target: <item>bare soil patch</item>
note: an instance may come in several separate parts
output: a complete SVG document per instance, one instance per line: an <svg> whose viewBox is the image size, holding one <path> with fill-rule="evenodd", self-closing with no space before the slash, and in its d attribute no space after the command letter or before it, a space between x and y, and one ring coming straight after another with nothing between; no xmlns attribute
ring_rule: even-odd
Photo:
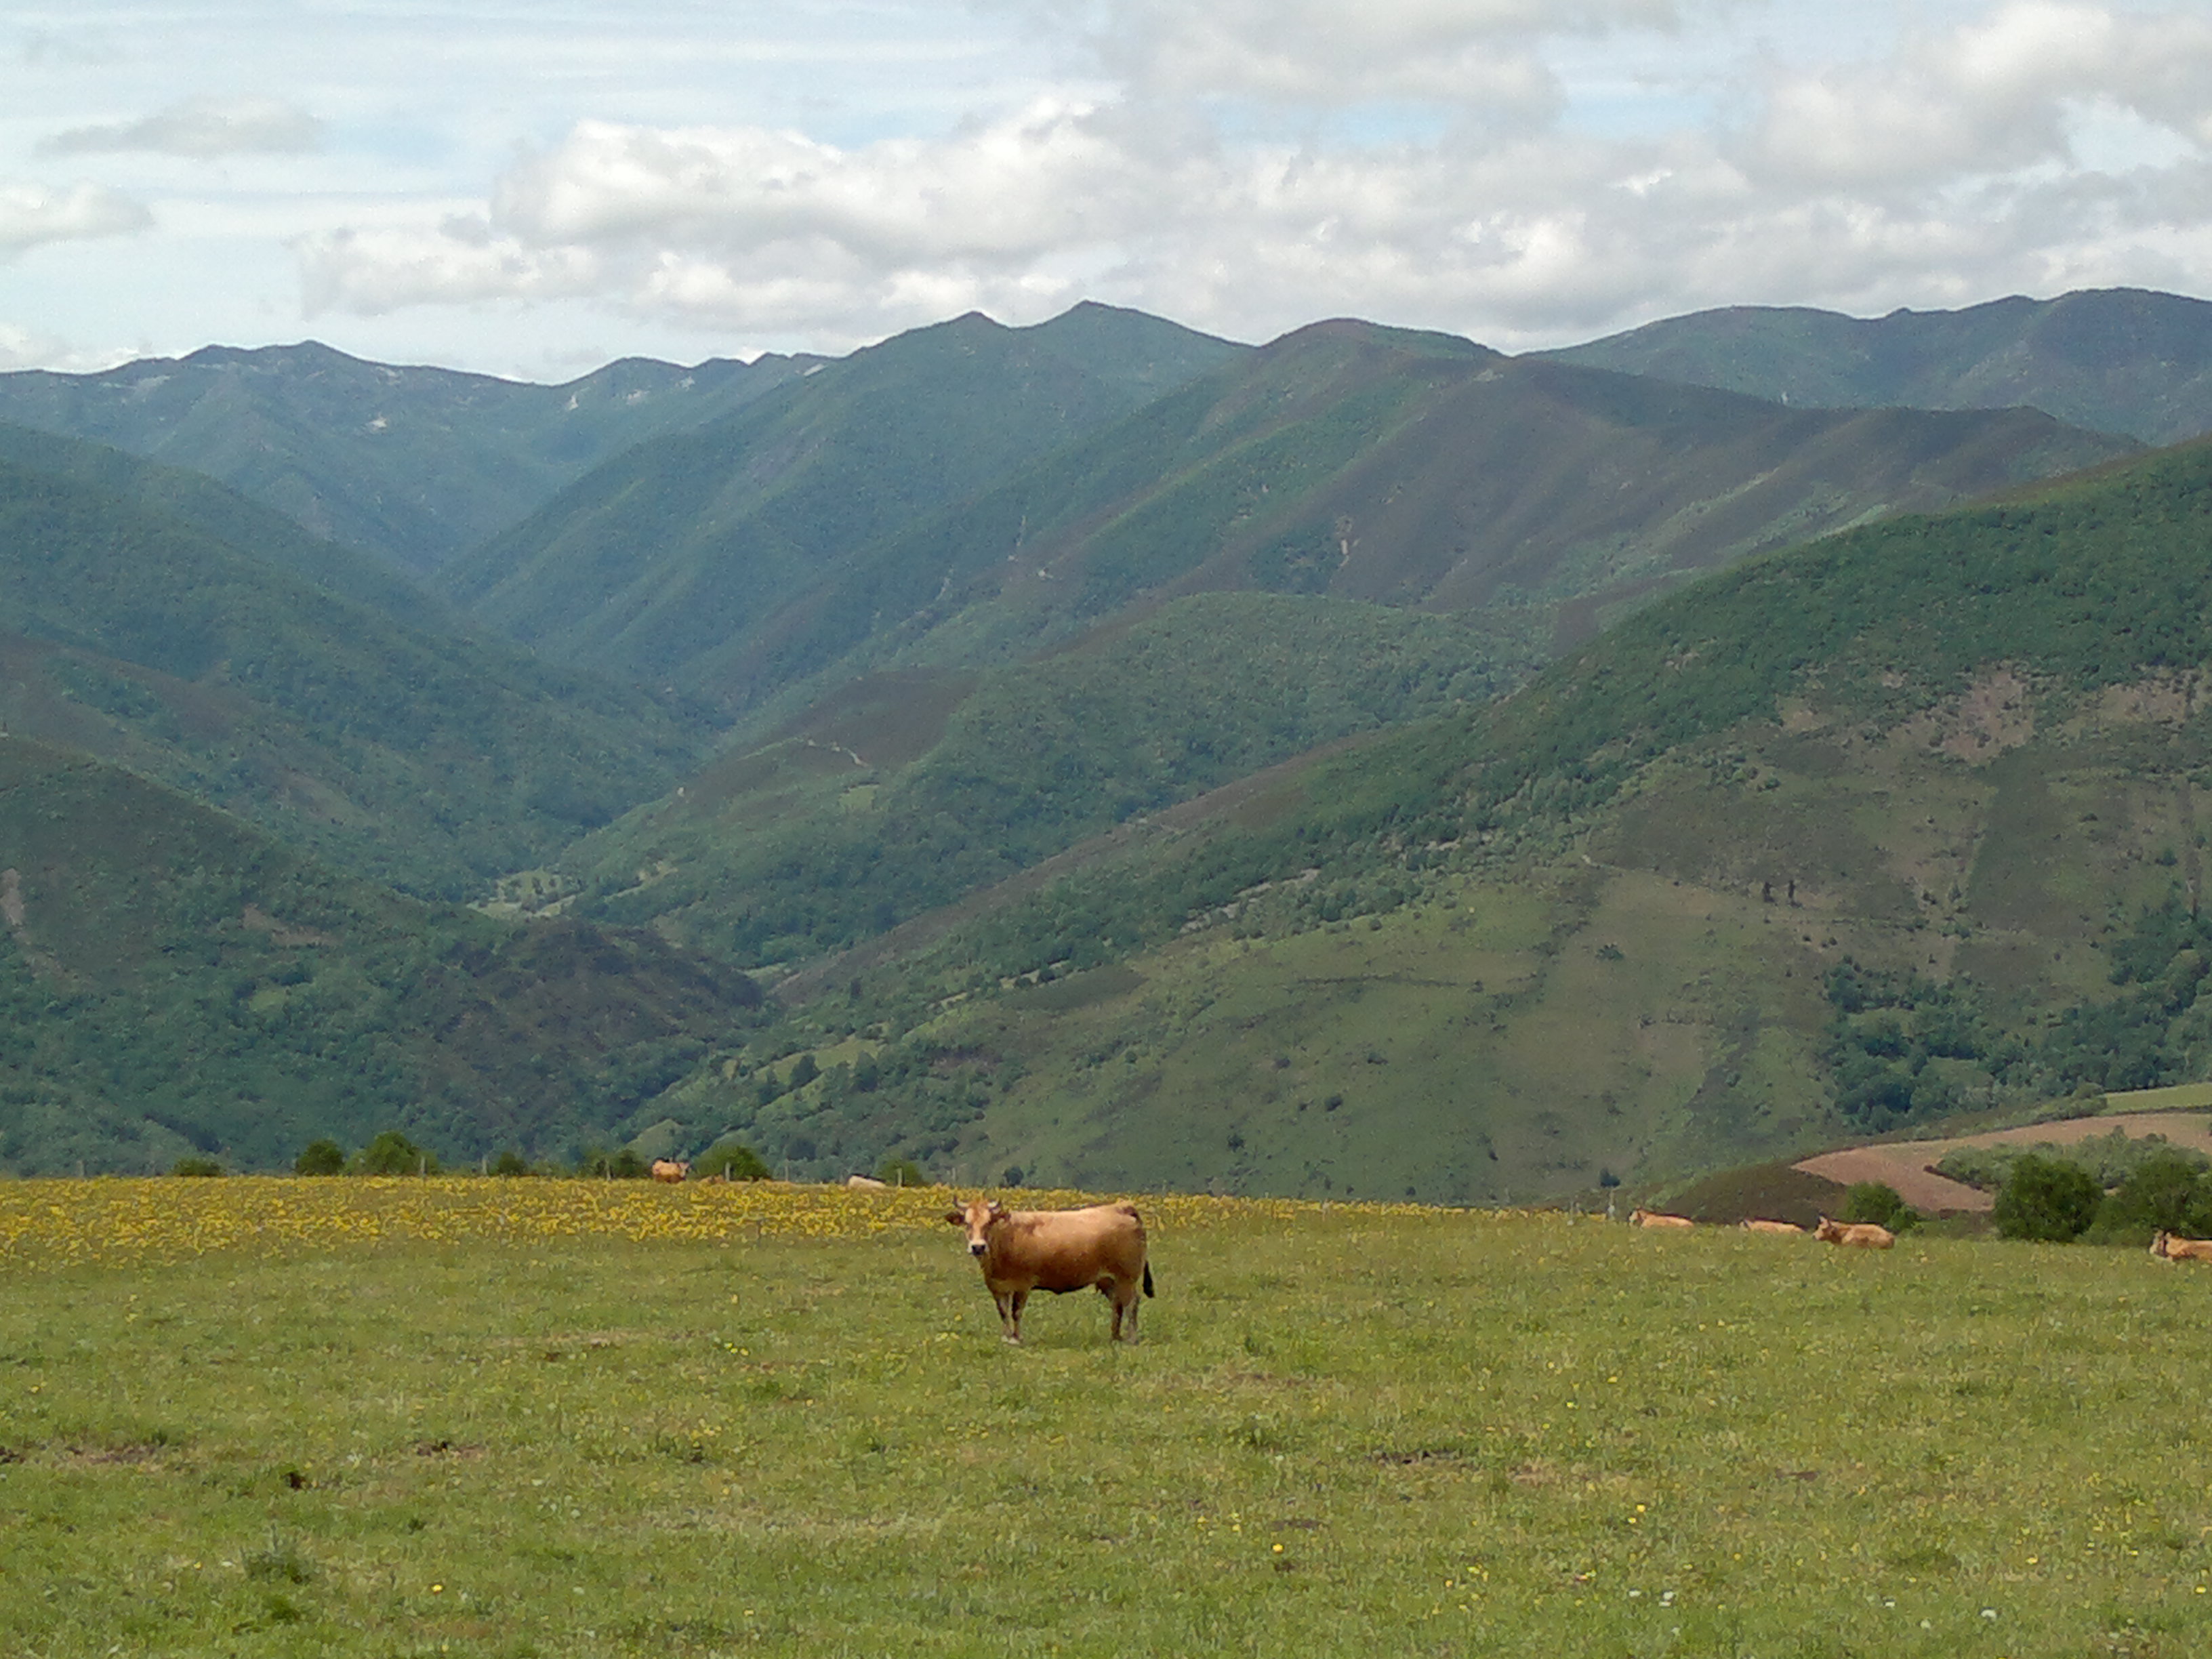
<svg viewBox="0 0 2212 1659"><path fill-rule="evenodd" d="M2095 1115L1943 1139L1874 1145L1829 1152L1798 1162L1793 1168L1847 1185L1868 1181L1887 1182L1913 1206L1924 1212L1989 1212L1996 1195L1934 1174L1931 1167L1957 1148L2007 1144L2069 1145L2119 1129L2133 1139L2159 1133L2175 1145L2212 1154L2212 1120L2201 1111L2166 1111Z"/></svg>

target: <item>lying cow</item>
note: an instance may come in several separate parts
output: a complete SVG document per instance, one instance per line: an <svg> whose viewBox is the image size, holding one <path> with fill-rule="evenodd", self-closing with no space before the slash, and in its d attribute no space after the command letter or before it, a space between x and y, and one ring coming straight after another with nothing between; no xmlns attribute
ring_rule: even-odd
<svg viewBox="0 0 2212 1659"><path fill-rule="evenodd" d="M673 1184L682 1182L688 1177L691 1166L688 1160L682 1161L656 1158L650 1164L650 1173L653 1180Z"/></svg>
<svg viewBox="0 0 2212 1659"><path fill-rule="evenodd" d="M1841 1246L1887 1250L1894 1245L1895 1234L1888 1229L1874 1224L1844 1224L1824 1216L1820 1217L1815 1235L1820 1241Z"/></svg>
<svg viewBox="0 0 2212 1659"><path fill-rule="evenodd" d="M1030 1291L1040 1289L1056 1294L1096 1286L1112 1305L1112 1340L1131 1340L1137 1339L1139 1295L1154 1296L1143 1224L1133 1205L1119 1203L1060 1212L1009 1212L994 1201L977 1200L947 1213L946 1221L966 1229L969 1252L978 1261L1002 1319L1006 1340L1018 1345L1022 1311Z"/></svg>
<svg viewBox="0 0 2212 1659"><path fill-rule="evenodd" d="M1776 1219L1748 1218L1740 1224L1742 1229L1752 1232L1796 1237L1802 1237L1804 1230L1795 1224Z"/></svg>
<svg viewBox="0 0 2212 1659"><path fill-rule="evenodd" d="M2185 1238L2162 1230L2154 1234L2149 1251L2154 1256L2167 1261L2192 1261L2212 1262L2212 1241Z"/></svg>
<svg viewBox="0 0 2212 1659"><path fill-rule="evenodd" d="M1632 1224L1641 1228L1684 1230L1692 1229L1696 1224L1688 1218L1658 1212L1653 1212L1639 1208L1633 1211L1629 1218Z"/></svg>

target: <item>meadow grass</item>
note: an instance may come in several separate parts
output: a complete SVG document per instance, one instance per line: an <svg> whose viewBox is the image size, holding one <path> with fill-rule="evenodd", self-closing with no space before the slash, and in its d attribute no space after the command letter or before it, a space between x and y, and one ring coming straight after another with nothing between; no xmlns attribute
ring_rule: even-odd
<svg viewBox="0 0 2212 1659"><path fill-rule="evenodd" d="M1033 1301L1024 1349L1011 1349L937 1194L541 1182L232 1180L0 1184L0 1650L11 1654L1260 1654L2149 1656L2198 1653L2212 1621L2212 1505L2200 1389L2212 1277L2126 1252L1931 1239L1867 1255L1719 1230L1666 1238L1561 1215L1162 1198L1145 1200L1158 1288L1139 1346L1113 1348L1097 1297Z"/></svg>

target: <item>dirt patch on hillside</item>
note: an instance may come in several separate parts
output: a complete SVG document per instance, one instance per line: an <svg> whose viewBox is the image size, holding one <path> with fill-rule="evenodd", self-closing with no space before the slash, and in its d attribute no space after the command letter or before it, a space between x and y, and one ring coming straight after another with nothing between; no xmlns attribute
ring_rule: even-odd
<svg viewBox="0 0 2212 1659"><path fill-rule="evenodd" d="M2175 1145L2212 1155L2212 1120L2200 1111L2118 1114L2080 1118L1940 1139L1891 1143L1846 1149L1799 1161L1793 1168L1846 1185L1868 1181L1886 1182L1916 1208L1926 1212L1987 1212L1993 1207L1995 1194L1934 1174L1931 1166L1958 1148L2008 1144L2068 1145L2121 1129L2132 1139L2159 1133Z"/></svg>
<svg viewBox="0 0 2212 1659"><path fill-rule="evenodd" d="M1990 761L2033 738L2036 726L2032 687L2009 667L1989 672L1958 697L1902 725L1895 734L1895 740L1912 750L1935 750L1973 764Z"/></svg>

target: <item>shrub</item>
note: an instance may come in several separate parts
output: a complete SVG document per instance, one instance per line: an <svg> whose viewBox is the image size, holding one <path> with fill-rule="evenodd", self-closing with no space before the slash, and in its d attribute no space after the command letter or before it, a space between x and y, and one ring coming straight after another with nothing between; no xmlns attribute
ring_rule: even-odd
<svg viewBox="0 0 2212 1659"><path fill-rule="evenodd" d="M2016 1159L1995 1202L1993 1218L1997 1231L2003 1237L2046 1242L2069 1242L2080 1237L2095 1219L2104 1195L2094 1177L2075 1163L2031 1153Z"/></svg>
<svg viewBox="0 0 2212 1659"><path fill-rule="evenodd" d="M1890 1228L1896 1215L1908 1207L1899 1194L1886 1182L1869 1181L1852 1184L1846 1191L1840 1219L1850 1223L1869 1223Z"/></svg>
<svg viewBox="0 0 2212 1659"><path fill-rule="evenodd" d="M933 1184L917 1164L908 1158L890 1157L884 1159L876 1172L876 1178L893 1187L921 1187Z"/></svg>
<svg viewBox="0 0 2212 1659"><path fill-rule="evenodd" d="M299 1154L295 1164L295 1174L305 1176L325 1176L343 1174L346 1165L346 1157L341 1146L334 1140L325 1138L310 1142Z"/></svg>
<svg viewBox="0 0 2212 1659"><path fill-rule="evenodd" d="M2201 1236L2212 1227L2212 1182L2197 1164L2178 1150L2148 1158L2138 1165L2105 1201L2095 1223L2098 1237L2117 1243L2142 1243L2155 1231L2161 1230L2189 1237Z"/></svg>
<svg viewBox="0 0 2212 1659"><path fill-rule="evenodd" d="M386 1130L375 1136L353 1159L350 1167L352 1173L367 1176L404 1176L439 1172L439 1161L397 1130Z"/></svg>
<svg viewBox="0 0 2212 1659"><path fill-rule="evenodd" d="M527 1176L533 1173L531 1166L518 1149L510 1148L502 1152L489 1164L489 1173L495 1176L509 1177Z"/></svg>
<svg viewBox="0 0 2212 1659"><path fill-rule="evenodd" d="M692 1164L695 1179L717 1175L732 1181L757 1181L770 1178L771 1171L763 1159L751 1147L741 1142L718 1142Z"/></svg>
<svg viewBox="0 0 2212 1659"><path fill-rule="evenodd" d="M226 1173L218 1160L201 1156L188 1156L177 1160L169 1172L173 1176L193 1177L220 1177Z"/></svg>

